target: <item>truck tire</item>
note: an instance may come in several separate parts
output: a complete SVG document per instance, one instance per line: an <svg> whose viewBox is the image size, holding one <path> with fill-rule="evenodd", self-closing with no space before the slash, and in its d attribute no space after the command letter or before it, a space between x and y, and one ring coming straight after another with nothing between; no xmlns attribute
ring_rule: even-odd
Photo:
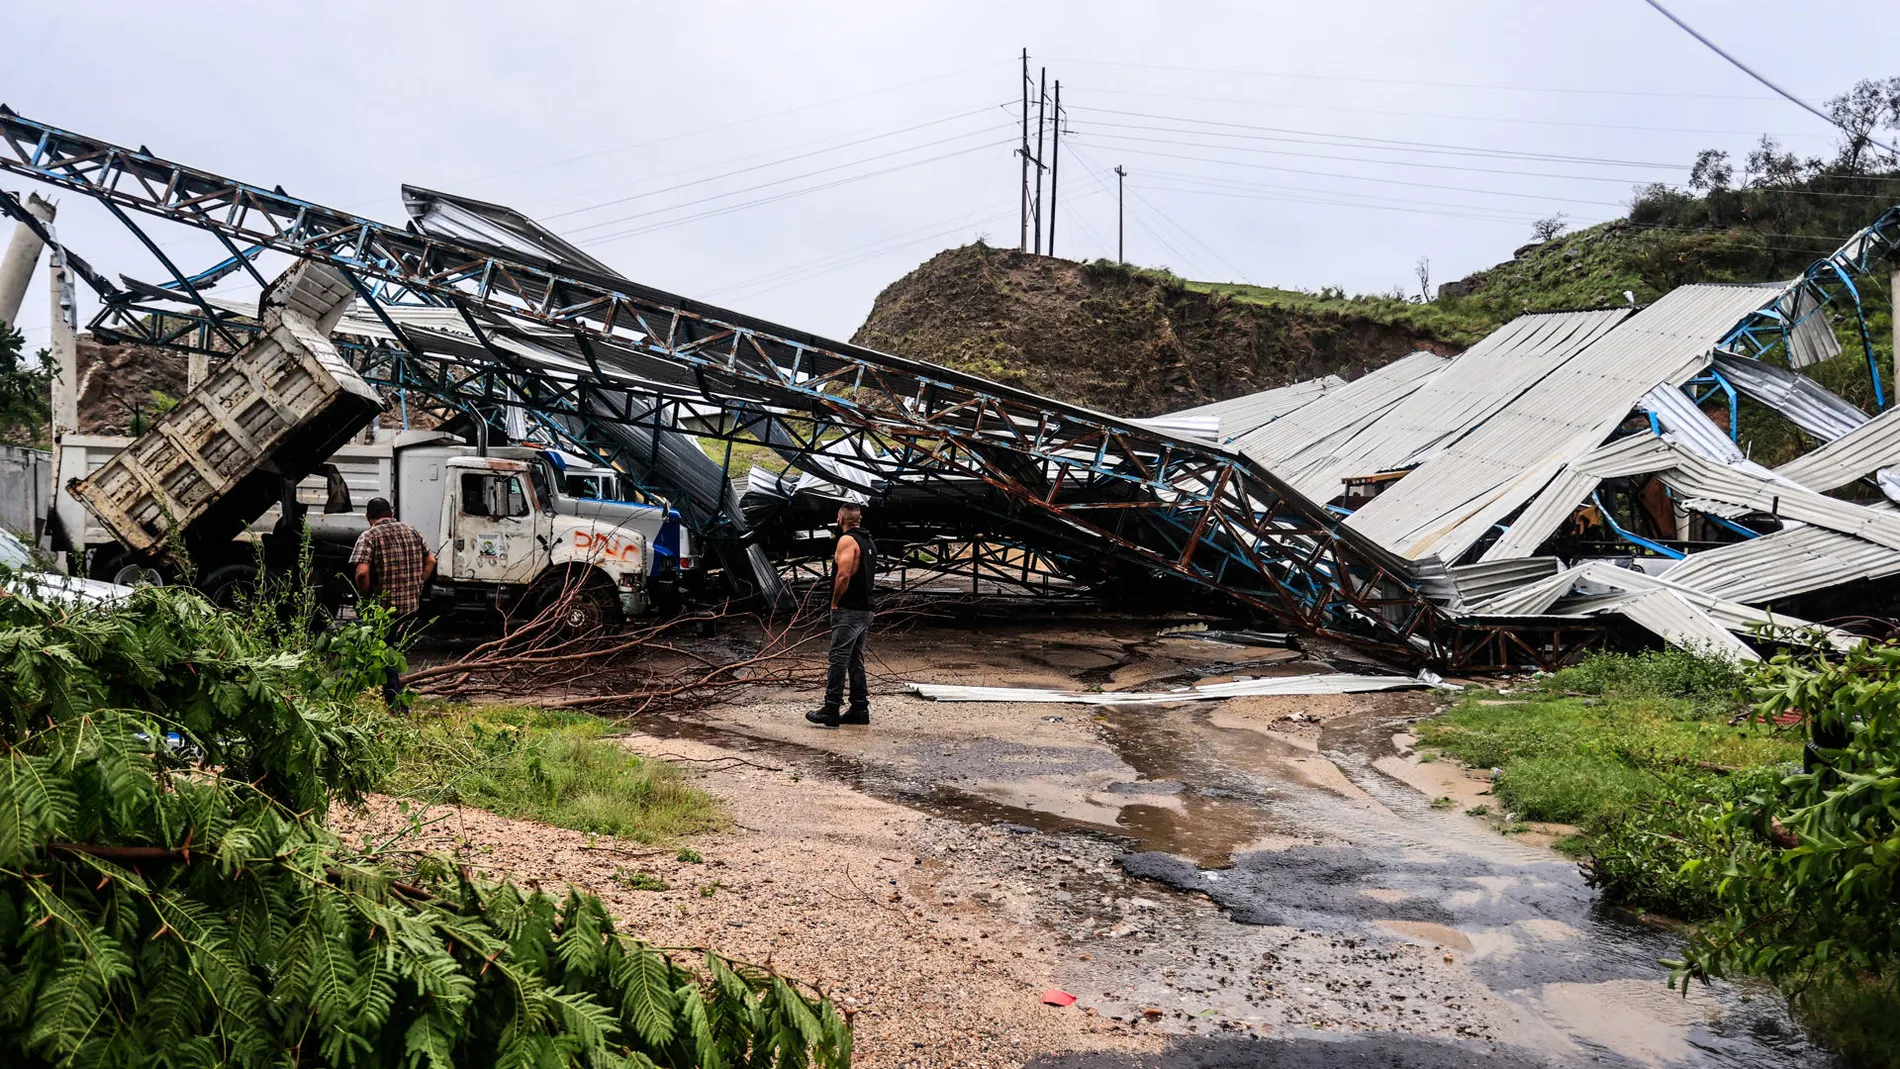
<svg viewBox="0 0 1900 1069"><path fill-rule="evenodd" d="M560 616L552 625L555 630L568 635L579 635L611 628L622 622L618 598L610 582L595 572L582 580ZM550 606L560 601L566 592L567 580L566 575L547 575L535 584L523 599L516 617L523 623L533 619Z"/></svg>
<svg viewBox="0 0 1900 1069"><path fill-rule="evenodd" d="M212 570L198 585L199 589L212 604L220 608L235 611L241 610L243 601L254 595L259 586L259 569L253 564L230 564Z"/></svg>

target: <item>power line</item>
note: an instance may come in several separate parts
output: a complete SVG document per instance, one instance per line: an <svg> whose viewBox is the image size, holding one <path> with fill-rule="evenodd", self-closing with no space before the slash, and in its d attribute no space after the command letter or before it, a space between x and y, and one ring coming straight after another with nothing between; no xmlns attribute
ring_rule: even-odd
<svg viewBox="0 0 1900 1069"><path fill-rule="evenodd" d="M536 170L573 163L692 137L697 137L741 126L873 96L878 96L919 85L991 69L1006 61L993 61L965 68L806 104L688 131L671 134L641 142L622 145L555 160L539 162L520 168L465 180L461 184L470 185L526 173Z"/></svg>
<svg viewBox="0 0 1900 1069"><path fill-rule="evenodd" d="M623 239L691 223L842 186L947 159L1005 145L1008 141L993 141L926 158L795 190L788 191L742 203L708 210L684 217L655 223L577 243L585 247L598 247Z"/></svg>
<svg viewBox="0 0 1900 1069"><path fill-rule="evenodd" d="M1384 85L1514 92L1535 92L1584 95L1602 95L1659 98L1734 100L1762 100L1771 98L1750 95L1687 93L1659 91L1521 86L1373 78L1332 75L1297 74L1127 62L1068 58L1061 62L1185 73L1232 75L1254 78L1271 78Z"/></svg>
<svg viewBox="0 0 1900 1069"><path fill-rule="evenodd" d="M1612 159L1600 157L1566 155L1354 135L1328 134L1324 132L1093 107L1081 107L1080 111L1246 131L1250 133L1227 133L1223 131L1205 131L1206 136L1232 137L1380 151L1400 151L1606 166L1622 166L1664 170L1681 170L1682 164ZM1169 130L1169 127L1154 127L1123 123L1097 122L1096 126L1146 130Z"/></svg>
<svg viewBox="0 0 1900 1069"><path fill-rule="evenodd" d="M949 115L862 137L843 143L784 156L749 166L694 178L689 181L543 216L543 221L558 219L725 179L752 172L909 133L990 112L994 108L987 106L982 108L960 111ZM672 172L667 175L650 176L648 180L692 173L703 170L703 166ZM557 200L587 194L576 193L548 199ZM587 192L598 192L610 187L599 187Z"/></svg>
<svg viewBox="0 0 1900 1069"><path fill-rule="evenodd" d="M1693 127L1660 127L1634 124L1600 123L1571 120L1407 111L1393 109L1310 103L1302 101L1274 101L1084 86L1079 88L1091 94L1128 96L1271 108L1367 114L1400 118L1416 118L1471 122L1481 122L1647 132L1747 136L1753 136L1765 132L1757 130L1733 130ZM1770 134L1779 138L1822 137L1827 135L1811 133L1780 132Z"/></svg>
<svg viewBox="0 0 1900 1069"><path fill-rule="evenodd" d="M1264 147L1219 145L1175 138L1156 138L1119 134L1108 134L1095 137L1096 142L1146 143L1290 157L1399 167L1527 177L1603 182L1626 186L1641 185L1646 181L1640 178L1567 174L1480 167L1468 165L1387 159L1379 159L1323 153L1311 153ZM1237 162L1193 156L1185 156L1137 147L1126 150L1150 155L1245 166ZM1087 138L1084 132L1072 133L1072 138Z"/></svg>
<svg viewBox="0 0 1900 1069"><path fill-rule="evenodd" d="M988 126L940 139L889 151L750 186L708 195L662 207L574 227L570 233L578 233L608 227L744 194L775 188L786 183L814 177L905 154L992 134L995 126Z"/></svg>
<svg viewBox="0 0 1900 1069"><path fill-rule="evenodd" d="M1436 190L1477 194L1487 196L1589 205L1595 207L1623 207L1622 202L1597 200L1541 194L1482 189L1459 185L1445 185L1407 180L1370 177L1292 168L1279 168L1257 164L1230 164L1255 169L1265 169L1289 173ZM1167 178L1198 180L1216 180L1215 176L1151 169L1147 174ZM1217 179L1221 181L1240 184L1234 179ZM1335 192L1331 191L1307 190L1313 192ZM1291 189L1300 187L1277 187Z"/></svg>
<svg viewBox="0 0 1900 1069"><path fill-rule="evenodd" d="M1685 32L1737 68L1777 94L1852 136L1852 132L1834 118L1801 98L1788 91L1747 65L1686 23L1657 0L1645 0L1649 5ZM1870 134L1861 134L1867 142L1892 154L1900 155L1900 150L1875 139Z"/></svg>

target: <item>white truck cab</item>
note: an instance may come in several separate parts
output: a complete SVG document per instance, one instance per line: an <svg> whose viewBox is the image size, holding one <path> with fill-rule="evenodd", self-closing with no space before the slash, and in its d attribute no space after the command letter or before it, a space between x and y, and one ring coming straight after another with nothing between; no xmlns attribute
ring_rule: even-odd
<svg viewBox="0 0 1900 1069"><path fill-rule="evenodd" d="M627 522L648 510L641 506L622 506L631 512L617 523L608 518L564 515L541 497L527 461L482 456L452 456L443 459L439 501L417 500L413 509L399 506L398 518L422 517L432 512L438 517L434 532L417 525L426 540L438 546L438 577L452 584L522 588L527 595L553 596L564 584L572 584L582 598L605 599L611 590L613 609L628 617L644 614L648 607L647 579L651 548L647 535ZM585 605L584 612L595 612L607 606Z"/></svg>

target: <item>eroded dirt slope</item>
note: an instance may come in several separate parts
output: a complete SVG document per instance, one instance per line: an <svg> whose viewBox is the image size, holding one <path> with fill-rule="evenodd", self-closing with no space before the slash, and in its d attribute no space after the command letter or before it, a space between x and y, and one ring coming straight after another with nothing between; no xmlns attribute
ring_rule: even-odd
<svg viewBox="0 0 1900 1069"><path fill-rule="evenodd" d="M1104 262L1088 264L975 245L943 251L883 291L853 341L881 350L964 369L1004 382L1119 415L1149 416L1331 373L1350 378L1421 348L1450 352L1436 337L1347 313L1267 307L1188 289L1177 280Z"/></svg>

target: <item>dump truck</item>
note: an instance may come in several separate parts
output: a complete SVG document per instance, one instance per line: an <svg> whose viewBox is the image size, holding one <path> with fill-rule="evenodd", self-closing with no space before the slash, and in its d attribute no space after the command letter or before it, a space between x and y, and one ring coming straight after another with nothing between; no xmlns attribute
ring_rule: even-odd
<svg viewBox="0 0 1900 1069"><path fill-rule="evenodd" d="M515 612L564 599L566 625L580 629L651 611L655 571L690 572L690 546L669 508L571 495L559 454L522 445L484 449L429 431L376 448L345 445L375 422L384 404L330 342L330 331L354 296L347 280L328 266L306 263L289 270L260 301L261 335L156 420L150 431L121 447L100 438L62 442L61 470L76 473L65 489L92 518L61 516L70 549L82 549L86 574L114 580L147 568L191 580L215 601L231 605L267 571L280 574L299 565L307 529L312 581L326 609L354 602L347 555L367 522L362 510L369 497L386 497L435 550L438 570L425 592L424 615ZM308 499L313 482L322 505ZM275 508L275 522L259 523Z"/></svg>

